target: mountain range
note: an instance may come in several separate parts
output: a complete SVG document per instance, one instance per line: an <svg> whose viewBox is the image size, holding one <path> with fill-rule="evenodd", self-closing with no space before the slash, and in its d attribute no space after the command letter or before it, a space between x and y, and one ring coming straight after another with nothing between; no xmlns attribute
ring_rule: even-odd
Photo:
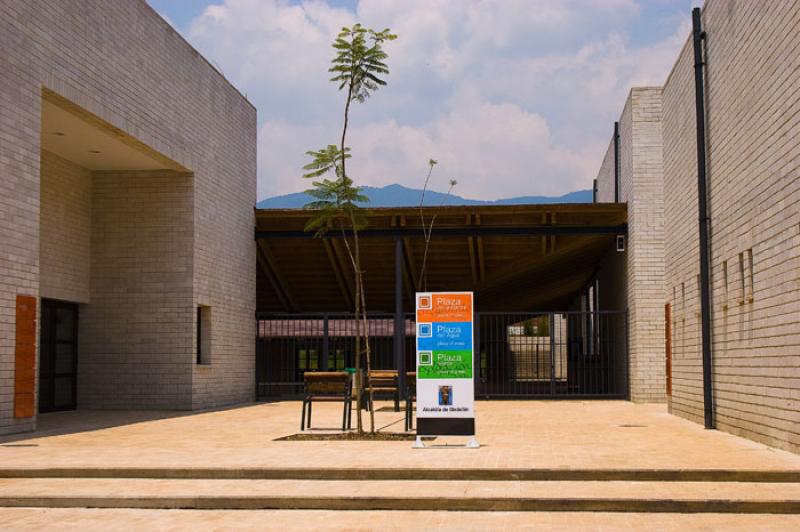
<svg viewBox="0 0 800 532"><path fill-rule="evenodd" d="M448 195L444 193L428 190L425 194L425 206L450 205L508 205L531 204L576 203L590 203L592 199L592 190L580 190L556 197L544 196L522 196L496 200L481 200L464 198L456 195ZM419 205L422 190L407 187L397 184L393 184L382 187L363 187L363 193L370 198L369 207L406 207ZM303 191L264 199L257 203L257 208L266 209L301 208L313 199Z"/></svg>

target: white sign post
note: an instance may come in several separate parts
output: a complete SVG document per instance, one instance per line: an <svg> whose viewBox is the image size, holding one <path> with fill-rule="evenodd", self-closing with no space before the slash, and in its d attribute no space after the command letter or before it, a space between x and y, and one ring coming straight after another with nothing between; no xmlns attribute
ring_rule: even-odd
<svg viewBox="0 0 800 532"><path fill-rule="evenodd" d="M417 436L414 448L424 447L421 437L426 436L471 436L466 447L479 448L475 435L473 345L473 292L425 292L416 294L417 347L416 352L417 392Z"/></svg>

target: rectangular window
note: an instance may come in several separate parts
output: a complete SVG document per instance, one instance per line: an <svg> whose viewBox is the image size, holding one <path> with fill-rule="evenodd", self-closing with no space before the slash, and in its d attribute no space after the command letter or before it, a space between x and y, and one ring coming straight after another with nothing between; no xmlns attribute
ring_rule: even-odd
<svg viewBox="0 0 800 532"><path fill-rule="evenodd" d="M681 309L682 319L685 320L686 316L686 297L685 282L681 282Z"/></svg>
<svg viewBox="0 0 800 532"><path fill-rule="evenodd" d="M739 253L738 257L739 261L739 297L738 301L740 305L744 304L745 298L745 262L743 253Z"/></svg>
<svg viewBox="0 0 800 532"><path fill-rule="evenodd" d="M754 274L753 251L751 247L746 252L748 275L749 287L749 291L747 295L747 302L754 302Z"/></svg>
<svg viewBox="0 0 800 532"><path fill-rule="evenodd" d="M696 289L697 307L696 316L699 320L701 318L702 298L701 275L697 273L696 278Z"/></svg>
<svg viewBox="0 0 800 532"><path fill-rule="evenodd" d="M211 310L209 306L198 306L196 320L197 325L196 340L196 364L201 365L207 365L211 363Z"/></svg>
<svg viewBox="0 0 800 532"><path fill-rule="evenodd" d="M723 283L723 310L728 310L729 292L728 264L727 261L723 261L722 265Z"/></svg>

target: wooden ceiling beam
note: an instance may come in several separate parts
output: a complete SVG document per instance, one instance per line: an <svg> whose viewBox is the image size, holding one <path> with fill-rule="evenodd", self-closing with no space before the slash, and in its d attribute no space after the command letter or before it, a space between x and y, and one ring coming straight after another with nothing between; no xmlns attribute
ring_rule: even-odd
<svg viewBox="0 0 800 532"><path fill-rule="evenodd" d="M258 240L257 243L267 267L268 276L272 276L276 289L282 293L285 300L285 305L289 312L300 312L301 310L291 293L285 279L281 273L276 259L268 243L263 240Z"/></svg>
<svg viewBox="0 0 800 532"><path fill-rule="evenodd" d="M413 291L416 292L418 285L418 278L411 240L409 237L403 237L402 241L403 243L403 250L406 264L406 268L413 286ZM400 216L399 219L401 227L405 227L407 225L405 216Z"/></svg>
<svg viewBox="0 0 800 532"><path fill-rule="evenodd" d="M322 241L332 269L342 296L348 308L353 308L353 296L349 289L345 280L344 274L341 270L341 265L339 262L332 245L328 239L323 238Z"/></svg>
<svg viewBox="0 0 800 532"><path fill-rule="evenodd" d="M279 286L274 276L262 251L260 246L257 246L257 261L263 272L264 273L283 307L287 312L291 312L290 306L287 300Z"/></svg>
<svg viewBox="0 0 800 532"><path fill-rule="evenodd" d="M355 283L352 263L346 250L342 250L343 244L340 239L331 239L330 242L334 255L335 260L339 264L339 268L349 293L354 295L355 291Z"/></svg>
<svg viewBox="0 0 800 532"><path fill-rule="evenodd" d="M479 266L477 262L477 253L475 247L475 238L470 235L467 239L467 244L471 274L473 286L477 286L479 281L478 277L479 273ZM467 225L472 225L472 214L467 214L466 221Z"/></svg>
<svg viewBox="0 0 800 532"><path fill-rule="evenodd" d="M483 239L480 235L476 239L477 254L478 260L478 280L480 284L486 280L486 273L485 256ZM475 218L475 222L476 226L481 226L481 215L476 213Z"/></svg>

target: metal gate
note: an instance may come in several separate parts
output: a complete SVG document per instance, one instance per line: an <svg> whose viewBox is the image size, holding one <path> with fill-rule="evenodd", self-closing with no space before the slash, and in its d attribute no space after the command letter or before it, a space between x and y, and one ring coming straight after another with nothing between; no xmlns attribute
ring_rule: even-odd
<svg viewBox="0 0 800 532"><path fill-rule="evenodd" d="M475 313L475 349L476 396L480 398L521 397L626 398L628 389L627 312L602 311L596 312L522 313ZM351 314L261 314L257 320L256 396L260 399L278 396L293 396L301 393L304 373L308 371L340 370L354 365L355 324ZM394 350L394 314L373 314L368 318L373 369L396 369ZM413 314L404 314L404 363L408 372L415 369L415 323Z"/></svg>
<svg viewBox="0 0 800 532"><path fill-rule="evenodd" d="M578 311L553 313L477 313L475 326L477 353L476 395L483 398L504 397L556 397L627 398L628 359L627 354L627 312L600 311L596 312Z"/></svg>

